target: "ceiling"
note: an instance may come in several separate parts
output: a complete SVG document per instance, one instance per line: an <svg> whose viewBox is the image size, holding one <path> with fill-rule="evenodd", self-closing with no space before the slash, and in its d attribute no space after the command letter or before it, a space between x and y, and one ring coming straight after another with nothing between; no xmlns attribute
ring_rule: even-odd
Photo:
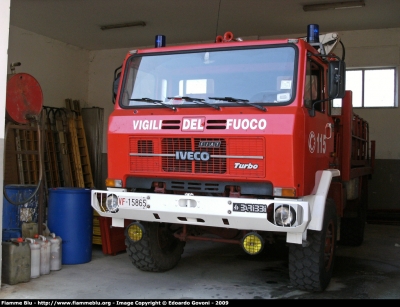
<svg viewBox="0 0 400 307"><path fill-rule="evenodd" d="M141 0L11 0L10 21L11 25L88 50L95 50L154 46L155 35L166 35L166 44L178 44L182 43L214 40L216 36L231 30L235 37L262 36L275 36L304 33L306 35L308 24L319 24L320 33L371 29L400 28L400 0L365 0L365 7L359 8L305 12L302 7L306 4L344 2L335 0ZM100 30L101 25L128 23L142 20L146 26Z"/></svg>

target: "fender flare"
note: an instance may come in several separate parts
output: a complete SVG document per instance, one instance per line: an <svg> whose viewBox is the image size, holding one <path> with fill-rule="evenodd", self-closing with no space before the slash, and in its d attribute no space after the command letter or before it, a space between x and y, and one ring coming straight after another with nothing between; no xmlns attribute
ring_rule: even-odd
<svg viewBox="0 0 400 307"><path fill-rule="evenodd" d="M326 170L320 170L316 172L315 177L315 185L311 194L312 195L305 196L304 200L309 202L309 204L311 215L311 220L308 226L308 229L315 230L319 231L322 230L323 220L327 197L332 179L334 177L340 176L340 171L336 169L328 169Z"/></svg>

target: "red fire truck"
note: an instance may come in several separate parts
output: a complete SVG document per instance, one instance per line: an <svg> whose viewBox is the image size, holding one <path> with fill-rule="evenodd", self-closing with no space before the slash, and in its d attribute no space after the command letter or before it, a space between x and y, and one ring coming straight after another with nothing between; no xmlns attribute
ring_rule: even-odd
<svg viewBox="0 0 400 307"><path fill-rule="evenodd" d="M367 209L368 181L373 171L375 142L369 140L369 124L352 111L352 91L345 91L345 75L344 48L337 33L320 34L315 24L306 37L245 41L227 32L213 43L171 46L165 46L165 37L156 36L156 48L130 51L115 74L113 99L115 106L108 123L108 167L107 190L92 190L92 206L101 216L112 218L112 227L125 227L127 252L134 266L145 271L160 272L170 270L178 264L187 241L200 240L238 244L250 255L261 253L264 247L271 248L282 238L288 248L290 284L299 289L309 291L323 291L331 280L337 244L360 245L363 241ZM338 43L342 44L342 58L332 51Z"/></svg>

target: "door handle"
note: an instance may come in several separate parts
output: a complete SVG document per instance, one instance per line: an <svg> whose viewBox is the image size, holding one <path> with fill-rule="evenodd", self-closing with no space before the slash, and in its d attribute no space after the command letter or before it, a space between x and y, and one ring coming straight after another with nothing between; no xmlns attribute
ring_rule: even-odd
<svg viewBox="0 0 400 307"><path fill-rule="evenodd" d="M326 139L330 139L332 137L333 131L333 124L331 123L327 123L325 127L326 137ZM327 130L329 130L329 134L328 136Z"/></svg>

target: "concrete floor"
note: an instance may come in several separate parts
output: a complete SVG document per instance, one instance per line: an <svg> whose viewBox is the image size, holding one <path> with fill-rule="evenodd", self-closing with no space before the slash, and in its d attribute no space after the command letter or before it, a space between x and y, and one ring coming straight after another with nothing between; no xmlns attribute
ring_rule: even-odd
<svg viewBox="0 0 400 307"><path fill-rule="evenodd" d="M279 250L266 250L262 255L252 256L245 254L239 246L226 244L194 241L187 243L181 260L176 268L164 273L152 273L140 271L133 266L125 251L114 255L104 255L100 245L93 245L92 260L88 263L72 265L63 265L61 271L52 271L28 282L15 285L1 284L0 299L99 299L210 299L214 300L235 299L400 299L400 225L367 224L364 244L359 247L338 247L337 260L333 279L324 293L309 293L293 289L289 283L286 248Z"/></svg>

